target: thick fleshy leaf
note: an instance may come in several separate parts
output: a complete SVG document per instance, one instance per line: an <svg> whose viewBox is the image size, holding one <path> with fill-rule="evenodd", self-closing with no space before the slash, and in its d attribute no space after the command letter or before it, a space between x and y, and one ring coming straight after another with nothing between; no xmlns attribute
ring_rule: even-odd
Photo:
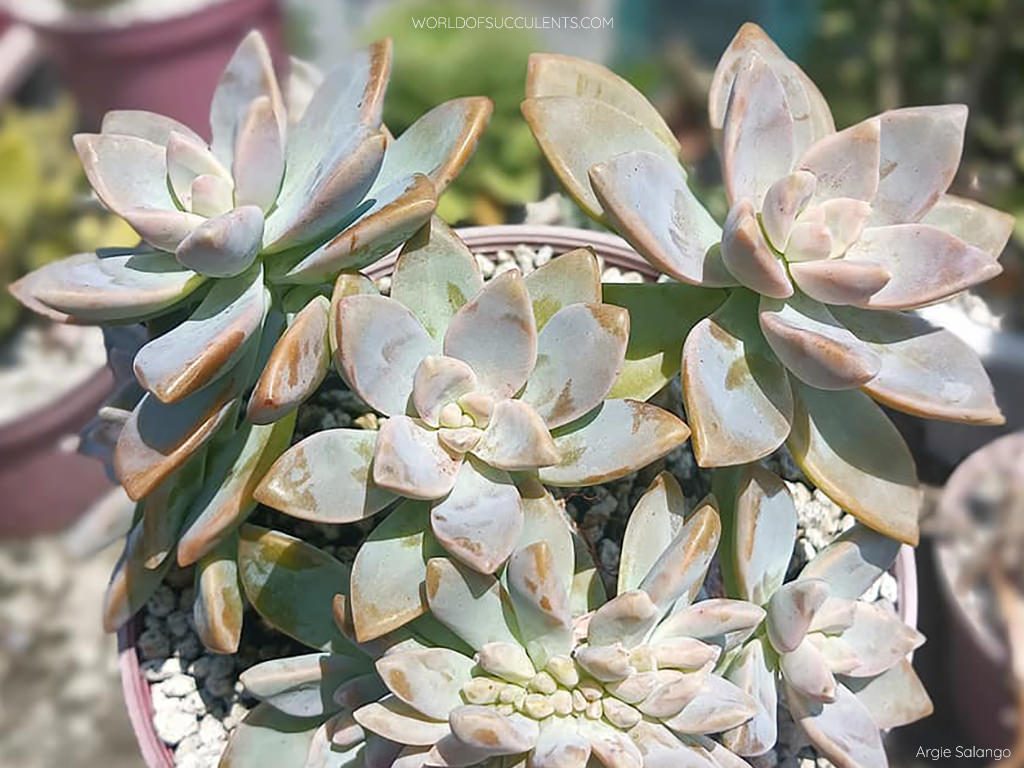
<svg viewBox="0 0 1024 768"><path fill-rule="evenodd" d="M933 705L923 685L907 659L902 659L882 674L871 678L842 678L842 684L850 689L867 709L879 729L890 729L911 723L928 716L933 712Z"/></svg>
<svg viewBox="0 0 1024 768"><path fill-rule="evenodd" d="M716 598L701 601L673 613L657 627L652 637L652 643L657 643L677 637L690 637L721 646L725 652L738 646L753 634L766 616L764 609L749 602L723 598Z"/></svg>
<svg viewBox="0 0 1024 768"><path fill-rule="evenodd" d="M540 480L548 484L558 486L592 485L607 482L630 473L662 457L689 437L689 430L683 422L668 412L648 404L631 400L607 400L587 415L561 429L555 437L555 445L561 458L558 464L539 469Z"/></svg>
<svg viewBox="0 0 1024 768"><path fill-rule="evenodd" d="M539 727L536 721L516 713L506 716L491 708L478 706L463 706L453 711L449 719L453 735L461 742L486 754L493 755L510 755L523 753L529 750L536 744L539 732Z"/></svg>
<svg viewBox="0 0 1024 768"><path fill-rule="evenodd" d="M284 84L283 93L288 115L289 123L293 124L298 122L309 105L315 93L324 81L324 74L314 65L302 59L293 56L289 57L288 76Z"/></svg>
<svg viewBox="0 0 1024 768"><path fill-rule="evenodd" d="M604 210L604 215L621 235L658 270L686 283L707 286L728 286L735 282L723 265L717 245L722 239L722 230L689 189L686 172L677 160L645 151L635 151L621 154L590 167L589 176L593 191Z"/></svg>
<svg viewBox="0 0 1024 768"><path fill-rule="evenodd" d="M451 491L446 497L433 505L430 518L432 531L438 542L451 554L473 569L483 573L494 573L511 553L519 537L523 523L523 515L518 492L507 473L469 458L463 462Z"/></svg>
<svg viewBox="0 0 1024 768"><path fill-rule="evenodd" d="M869 202L873 200L878 189L880 170L880 147L881 127L879 118L875 117L863 121L838 132L826 136L811 146L796 163L796 167L810 171L818 179L814 198L821 200L844 197Z"/></svg>
<svg viewBox="0 0 1024 768"><path fill-rule="evenodd" d="M562 309L552 316L538 337L537 364L530 376L521 399L534 407L550 428L559 427L580 417L602 402L621 372L629 333L629 316L627 310L608 304L573 304Z"/></svg>
<svg viewBox="0 0 1024 768"><path fill-rule="evenodd" d="M446 721L426 718L417 711L394 696L386 696L380 700L366 705L356 710L354 716L357 722L366 729L394 742L416 746L430 746L451 732Z"/></svg>
<svg viewBox="0 0 1024 768"><path fill-rule="evenodd" d="M722 549L723 570L729 593L763 606L783 584L795 546L798 518L793 500L787 488L779 477L757 465L748 465L722 478L731 487L731 493L719 487L717 474L714 490L719 500L725 536Z"/></svg>
<svg viewBox="0 0 1024 768"><path fill-rule="evenodd" d="M126 539L124 550L114 570L103 598L102 615L104 632L114 633L142 607L161 583L174 559L167 556L156 568L146 568L146 559L143 545L143 525L140 521L129 533Z"/></svg>
<svg viewBox="0 0 1024 768"><path fill-rule="evenodd" d="M177 247L194 229L206 220L201 216L178 210L159 209L146 207L130 207L119 213L138 235L149 244L158 249L173 252Z"/></svg>
<svg viewBox="0 0 1024 768"><path fill-rule="evenodd" d="M998 275L1003 269L987 252L972 246L943 230L923 224L900 224L865 229L858 240L847 250L844 260L871 262L879 265L891 274L891 279L878 291L857 304L876 309L909 309L936 302Z"/></svg>
<svg viewBox="0 0 1024 768"><path fill-rule="evenodd" d="M233 156L233 174L235 185L235 201L238 206L255 206L264 211L268 211L276 200L284 172L284 140L277 114L269 96L261 96L251 102L237 128Z"/></svg>
<svg viewBox="0 0 1024 768"><path fill-rule="evenodd" d="M876 377L863 386L864 391L887 406L922 417L981 424L1002 424L1005 420L995 399L992 384L975 351L951 332L937 327L915 314L864 310L848 307L833 308L833 315L859 338L869 344L883 362Z"/></svg>
<svg viewBox="0 0 1024 768"><path fill-rule="evenodd" d="M196 215L211 218L219 216L230 211L234 205L234 191L230 181L220 176L209 174L200 174L193 179L188 193L191 211Z"/></svg>
<svg viewBox="0 0 1024 768"><path fill-rule="evenodd" d="M686 743L660 723L642 721L629 731L629 735L641 753L643 768L715 768L715 764L705 754Z"/></svg>
<svg viewBox="0 0 1024 768"><path fill-rule="evenodd" d="M860 597L880 576L891 568L900 548L900 543L864 525L855 525L821 551L801 572L799 578L821 578L828 582L832 597L854 600Z"/></svg>
<svg viewBox="0 0 1024 768"><path fill-rule="evenodd" d="M660 610L652 601L647 592L640 590L622 592L599 608L592 617L588 625L588 643L593 646L610 645L620 641L626 648L631 648L640 643L657 622L661 614Z"/></svg>
<svg viewBox="0 0 1024 768"><path fill-rule="evenodd" d="M803 696L819 702L834 702L836 697L837 684L828 661L817 644L806 637L794 650L780 655L779 660L781 674L787 685Z"/></svg>
<svg viewBox="0 0 1024 768"><path fill-rule="evenodd" d="M518 641L510 627L516 624L508 598L498 581L492 576L478 573L456 562L442 558L434 558L428 561L425 581L428 604L434 617L462 639L475 650L479 650L488 643L500 642L518 645Z"/></svg>
<svg viewBox="0 0 1024 768"><path fill-rule="evenodd" d="M257 504L253 492L267 471L288 446L294 429L295 417L291 416L270 425L243 424L222 445L217 440L210 447L207 469L207 479L202 492L190 509L184 533L179 541L177 559L182 567L195 563L199 558L211 551L248 517Z"/></svg>
<svg viewBox="0 0 1024 768"><path fill-rule="evenodd" d="M448 494L454 486L459 469L463 462L461 457L453 457L439 441L437 431L425 427L410 417L402 416L393 416L381 424L373 457L372 472L373 481L376 485L393 493L415 499L438 499Z"/></svg>
<svg viewBox="0 0 1024 768"><path fill-rule="evenodd" d="M794 125L795 121L781 80L761 55L753 52L744 57L736 73L722 126L722 163L726 190L732 204L748 197L758 209L769 187L776 181L789 173L795 160Z"/></svg>
<svg viewBox="0 0 1024 768"><path fill-rule="evenodd" d="M538 541L514 553L509 560L506 575L509 593L516 615L524 646L538 669L543 668L551 657L568 655L572 647L572 622L567 590L558 575L553 555L546 542Z"/></svg>
<svg viewBox="0 0 1024 768"><path fill-rule="evenodd" d="M767 607L768 613L766 624L767 635L774 649L780 654L787 654L796 650L803 640L817 612L829 595L828 583L820 579L805 578L784 584L773 593Z"/></svg>
<svg viewBox="0 0 1024 768"><path fill-rule="evenodd" d="M284 106L268 47L259 31L252 31L245 37L236 50L221 76L212 98L210 112L210 120L212 136L211 147L214 154L227 167L233 160L236 137L241 129L252 101L261 97L267 97L271 111L279 125L279 130L283 132L286 118Z"/></svg>
<svg viewBox="0 0 1024 768"><path fill-rule="evenodd" d="M286 534L247 524L240 529L238 560L240 578L249 602L270 625L311 648L352 655L355 647L340 633L332 617L331 606L334 594L348 592L349 568L321 550Z"/></svg>
<svg viewBox="0 0 1024 768"><path fill-rule="evenodd" d="M789 710L811 742L825 757L836 764L853 768L887 768L888 762L879 731L868 710L851 691L842 685L837 686L835 702L822 704L807 698L786 684L784 688Z"/></svg>
<svg viewBox="0 0 1024 768"><path fill-rule="evenodd" d="M294 517L321 523L341 523L354 522L373 515L389 504L396 496L372 482L372 461L377 432L356 429L330 429L316 432L287 450L266 473L254 495L258 501Z"/></svg>
<svg viewBox="0 0 1024 768"><path fill-rule="evenodd" d="M767 343L755 319L757 297L744 291L735 291L711 316L699 322L687 335L682 354L682 383L687 415L693 432L693 451L700 466L722 466L757 460L778 448L789 433L793 410L792 396L786 371Z"/></svg>
<svg viewBox="0 0 1024 768"><path fill-rule="evenodd" d="M529 294L518 271L510 270L488 282L478 294L460 308L452 318L444 336L444 354L463 360L471 366L479 379L483 391L497 398L510 398L524 385L537 360L537 332ZM500 344L494 344L494 337L502 339Z"/></svg>
<svg viewBox="0 0 1024 768"><path fill-rule="evenodd" d="M799 384L795 382L796 408L793 429L787 444L796 461L811 480L837 503L871 528L906 543L916 544L918 539L918 517L922 496L918 485L914 460L902 437L882 411L868 396L858 391L826 392Z"/></svg>
<svg viewBox="0 0 1024 768"><path fill-rule="evenodd" d="M439 218L435 217L404 246L398 258L393 275L390 295L413 313L430 335L436 339L442 339L450 321L462 306L483 288L483 279L474 256L452 229Z"/></svg>
<svg viewBox="0 0 1024 768"><path fill-rule="evenodd" d="M796 218L808 203L815 191L817 183L815 175L807 171L801 170L790 174L773 183L767 192L761 208L761 222L766 238L779 252L784 252Z"/></svg>
<svg viewBox="0 0 1024 768"><path fill-rule="evenodd" d="M722 742L730 751L742 756L754 756L763 754L775 746L778 735L776 715L777 707L777 685L774 671L767 662L763 640L757 639L745 645L725 673L726 679L751 696L758 705L758 711L752 719L736 728L723 733Z"/></svg>
<svg viewBox="0 0 1024 768"><path fill-rule="evenodd" d="M831 232L824 220L824 213L821 208L817 208L795 224L792 229L786 247L785 256L787 263L795 263L825 259L829 257L833 250L833 245Z"/></svg>
<svg viewBox="0 0 1024 768"><path fill-rule="evenodd" d="M672 474L662 471L654 480L635 506L627 522L622 545L618 572L617 593L622 594L638 588L653 566L682 529L685 519L685 498L678 482Z"/></svg>
<svg viewBox="0 0 1024 768"><path fill-rule="evenodd" d="M757 715L759 705L751 696L724 678L712 674L704 675L704 682L698 694L675 715L664 722L673 731L685 734L700 734L717 733L735 728Z"/></svg>
<svg viewBox="0 0 1024 768"><path fill-rule="evenodd" d="M648 593L663 615L681 599L688 601L693 599L699 589L719 542L721 531L721 524L713 496L703 501L687 519L685 524L651 568L639 587Z"/></svg>
<svg viewBox="0 0 1024 768"><path fill-rule="evenodd" d="M415 372L412 399L416 414L431 427L439 427L443 409L453 403L458 408L457 401L463 396L475 392L478 387L478 381L471 367L459 359L443 356L427 356L421 361ZM463 426L457 418L454 423L446 420L445 427L454 428ZM463 414L460 408L456 412L460 420Z"/></svg>
<svg viewBox="0 0 1024 768"><path fill-rule="evenodd" d="M818 208L822 215L823 221L829 232L831 243L831 247L827 257L834 259L843 255L848 249L860 236L870 216L871 208L868 203L850 198L834 198L823 202Z"/></svg>
<svg viewBox="0 0 1024 768"><path fill-rule="evenodd" d="M41 267L9 286L9 290L23 303L31 307L35 301L82 322L99 323L142 320L161 312L186 298L205 281L204 277L182 267L168 254L160 252L130 251L105 254L88 253L76 254Z"/></svg>
<svg viewBox="0 0 1024 768"><path fill-rule="evenodd" d="M95 193L107 208L120 215L135 208L178 211L167 184L167 171L164 147L142 138L115 134L76 134L73 138L86 175ZM153 245L167 250L165 242L154 242Z"/></svg>
<svg viewBox="0 0 1024 768"><path fill-rule="evenodd" d="M912 107L887 111L880 115L880 179L876 196L872 203L874 224L890 224L918 221L934 205L949 186L959 166L968 111L964 104Z"/></svg>
<svg viewBox="0 0 1024 768"><path fill-rule="evenodd" d="M186 134L174 131L167 137L166 148L167 179L178 202L184 210L199 213L192 205L192 186L196 178L203 175L214 176L223 180L232 187L231 174L212 154L204 141L193 138Z"/></svg>
<svg viewBox="0 0 1024 768"><path fill-rule="evenodd" d="M556 571L567 590L571 589L577 567L571 525L563 504L555 499L536 478L522 473L514 478L519 492L523 514L523 525L515 549L523 549L541 539L547 543L556 565Z"/></svg>
<svg viewBox="0 0 1024 768"><path fill-rule="evenodd" d="M750 199L744 198L732 206L726 219L722 235L721 252L723 263L734 278L754 292L777 299L784 299L793 295L793 288L787 273L785 264L775 253L765 238L755 208Z"/></svg>
<svg viewBox="0 0 1024 768"><path fill-rule="evenodd" d="M341 712L324 722L317 730L311 742L303 768L362 768L367 765L366 758L367 748L362 742L366 735L364 730L355 721L350 712ZM391 743L377 737L377 743L386 744ZM390 745L396 751L400 749L397 745Z"/></svg>
<svg viewBox="0 0 1024 768"><path fill-rule="evenodd" d="M157 568L176 546L186 514L194 498L198 495L205 479L205 451L200 451L179 470L165 480L143 498L141 504L143 530L141 546L147 569Z"/></svg>
<svg viewBox="0 0 1024 768"><path fill-rule="evenodd" d="M424 173L433 184L439 197L474 154L477 143L491 116L494 106L488 98L480 96L455 99L442 103L421 116L395 140L389 144L375 189L390 183L400 177L415 173Z"/></svg>
<svg viewBox="0 0 1024 768"><path fill-rule="evenodd" d="M190 128L177 120L160 114L142 110L112 110L105 113L102 120L101 132L107 134L118 134L137 137L162 146L166 145L173 131L188 137L197 142L204 143L201 137Z"/></svg>
<svg viewBox="0 0 1024 768"><path fill-rule="evenodd" d="M205 648L215 653L231 654L237 651L241 634L244 608L236 561L237 539L229 535L214 549L197 561L193 615L196 631Z"/></svg>
<svg viewBox="0 0 1024 768"><path fill-rule="evenodd" d="M592 304L601 302L601 282L599 264L593 251L588 248L580 248L562 254L525 276L524 281L531 299L534 316L538 331L560 310L572 304L583 303Z"/></svg>
<svg viewBox="0 0 1024 768"><path fill-rule="evenodd" d="M269 704L262 703L247 714L232 732L227 746L220 759L219 768L271 768L282 765L304 765L315 733L319 725L319 720L294 718L279 711Z"/></svg>
<svg viewBox="0 0 1024 768"><path fill-rule="evenodd" d="M591 752L590 742L579 730L579 719L571 717L550 717L541 722L539 737L529 757L529 768L586 768Z"/></svg>
<svg viewBox="0 0 1024 768"><path fill-rule="evenodd" d="M881 359L868 345L858 339L837 321L825 306L802 295L785 302L762 298L758 312L759 324L766 340L780 360L799 380L820 390L843 390L858 387L877 375L881 366Z"/></svg>
<svg viewBox="0 0 1024 768"><path fill-rule="evenodd" d="M1014 216L987 206L972 200L944 193L932 208L921 218L920 223L936 227L945 230L972 246L980 249L997 259L1005 247L1014 229Z"/></svg>
<svg viewBox="0 0 1024 768"><path fill-rule="evenodd" d="M602 208L591 187L588 172L593 165L610 159L624 152L643 150L659 155L669 161L676 162L676 153L641 122L606 101L587 97L565 96L547 96L526 99L520 107L550 165L570 194L588 215L598 218L602 215Z"/></svg>
<svg viewBox="0 0 1024 768"><path fill-rule="evenodd" d="M248 342L259 330L268 306L268 296L262 280L262 269L258 264L236 278L216 281L189 319L143 346L135 357L134 370L140 384L165 403L176 403L200 390L225 373L245 354Z"/></svg>
<svg viewBox="0 0 1024 768"><path fill-rule="evenodd" d="M289 268L279 279L285 283L315 284L330 279L342 269L360 269L372 263L402 244L426 224L437 205L435 188L425 176L418 174L397 179L391 184L372 193L359 208L360 213L354 219L345 222L344 229Z"/></svg>
<svg viewBox="0 0 1024 768"><path fill-rule="evenodd" d="M337 709L337 705L334 701L334 692L341 685L358 674L367 672L368 662L347 656L323 653L312 653L303 655L273 659L248 668L241 673L240 679L249 694L269 704L279 711L294 717L319 717Z"/></svg>
<svg viewBox="0 0 1024 768"><path fill-rule="evenodd" d="M232 210L215 218L208 219L198 226L180 243L175 251L175 258L184 266L211 277L228 278L239 275L249 269L258 254L263 231L263 214L257 206L247 205Z"/></svg>
<svg viewBox="0 0 1024 768"><path fill-rule="evenodd" d="M352 567L350 599L356 637L361 641L373 640L406 624L426 612L427 607L420 590L425 578L427 560L442 553L430 530L429 507L421 502L406 501L385 518L366 538L360 547Z"/></svg>
<svg viewBox="0 0 1024 768"><path fill-rule="evenodd" d="M924 636L906 624L889 608L856 600L853 624L842 632L841 638L857 657L860 663L844 673L851 677L873 677L885 671L924 643Z"/></svg>
<svg viewBox="0 0 1024 768"><path fill-rule="evenodd" d="M472 659L447 648L429 648L391 653L376 661L376 667L381 678L395 696L430 719L445 720L451 711L464 703L460 692L463 686L469 682L475 663Z"/></svg>
<svg viewBox="0 0 1024 768"><path fill-rule="evenodd" d="M712 129L722 128L726 116L728 103L738 71L754 52L767 63L782 84L789 110L794 122L795 147L798 153L823 137L834 132L834 125L828 105L818 89L810 79L765 33L757 24L744 23L720 58L712 80L709 96L709 116Z"/></svg>
<svg viewBox="0 0 1024 768"><path fill-rule="evenodd" d="M723 301L725 293L718 290L696 287L674 282L662 282L647 284L610 283L602 285L605 302L626 308L630 314L630 334L623 371L608 396L612 398L632 398L646 401L661 389L678 373L684 339L689 331L701 320L712 313Z"/></svg>
<svg viewBox="0 0 1024 768"><path fill-rule="evenodd" d="M285 332L275 345L251 396L247 408L247 417L252 423L263 424L275 422L293 411L316 391L327 375L330 365L330 351L328 334L330 301L325 297L317 295L313 298L294 318Z"/></svg>
<svg viewBox="0 0 1024 768"><path fill-rule="evenodd" d="M375 283L364 274L357 271L343 271L335 278L333 289L330 296L331 302L329 330L330 347L333 352L338 346L337 338L338 330L339 304L345 298L355 295L368 295L379 296L380 293ZM292 291L301 292L308 291L309 287L297 287ZM291 296L291 292L286 295L286 299Z"/></svg>
<svg viewBox="0 0 1024 768"><path fill-rule="evenodd" d="M604 768L642 768L643 762L643 757L638 748L629 737L629 736L601 721L585 719L580 721L580 732L588 738L590 742L592 754Z"/></svg>
<svg viewBox="0 0 1024 768"><path fill-rule="evenodd" d="M384 155L386 139L383 133L364 124L358 124L342 131L336 124L330 129L338 132L339 140L292 150L301 144L300 131L312 114L313 104L289 140L284 178L275 208L267 218L264 234L264 246L267 251L274 252L317 240L338 229L351 220L357 207L364 199L379 171ZM330 147L325 155L323 146Z"/></svg>
<svg viewBox="0 0 1024 768"><path fill-rule="evenodd" d="M393 299L372 295L352 295L338 302L332 320L337 345L335 363L349 385L370 406L388 416L405 414L409 405L416 370L423 358L436 352L436 343L410 311Z"/></svg>
<svg viewBox="0 0 1024 768"><path fill-rule="evenodd" d="M871 297L885 287L892 277L888 269L876 262L867 260L843 259L823 259L789 264L790 274L801 291L819 302L834 305L862 304L870 302Z"/></svg>
<svg viewBox="0 0 1024 768"><path fill-rule="evenodd" d="M643 94L627 81L602 65L582 58L552 53L534 53L529 56L526 85L526 97L530 99L555 96L594 98L608 103L641 123L661 140L673 152L679 152L679 144L673 132Z"/></svg>

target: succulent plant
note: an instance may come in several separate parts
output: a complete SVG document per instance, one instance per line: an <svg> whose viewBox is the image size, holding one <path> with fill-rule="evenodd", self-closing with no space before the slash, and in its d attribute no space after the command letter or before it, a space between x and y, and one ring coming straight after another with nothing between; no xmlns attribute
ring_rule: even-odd
<svg viewBox="0 0 1024 768"><path fill-rule="evenodd" d="M524 278L514 269L484 283L475 258L453 232L438 220L407 244L397 260L388 298L377 294L371 282L359 274L342 273L335 288L330 325L335 341L335 364L348 386L384 418L378 430L335 429L318 432L295 445L275 462L255 493L259 501L295 517L323 523L351 523L373 515L400 499L407 499L393 512L408 535L414 520L423 525L417 531L479 573L494 573L510 555L523 525L524 485L532 476L553 486L587 486L615 479L658 459L688 438L688 428L675 415L643 402L606 398L623 367L630 318L623 308L601 303L598 261L587 249L566 253ZM426 608L418 593L425 565L417 547L403 553L386 547L379 555L365 554L357 565L352 601L374 606L374 620L357 620L357 635L364 640L386 633ZM381 578L408 564L409 579Z"/></svg>
<svg viewBox="0 0 1024 768"><path fill-rule="evenodd" d="M252 492L265 471L289 444L297 408L322 382L330 355L327 321L331 285L338 271L366 266L403 242L428 220L443 189L468 160L491 111L487 98L457 98L430 111L395 140L381 124L381 108L390 69L391 42L381 40L325 75L295 60L284 90L279 86L264 39L254 31L242 41L220 79L211 104L211 143L173 119L141 111L108 112L99 134L76 135L75 144L92 187L105 206L129 222L144 240L138 247L73 255L32 272L10 287L13 294L29 307L58 321L115 326L145 321L149 338L134 353L132 368L138 387L124 376L116 394L87 434L85 449L98 454L116 436L112 462L124 490L138 503L137 521L107 595L105 624L114 630L140 606L172 563L197 566L197 593L230 596L231 611L200 600L196 625L209 648L227 653L237 644L243 602L230 564L232 534L256 506Z"/></svg>
<svg viewBox="0 0 1024 768"><path fill-rule="evenodd" d="M719 615L701 615L692 609L675 614L691 636L706 642L722 641L725 676L759 703L757 714L747 722L722 734L722 744L742 757L766 753L777 741L776 707L780 697L813 745L836 765L887 766L879 730L900 726L930 715L933 706L907 658L925 639L899 619L891 605L858 600L895 560L900 544L858 523L815 556L793 580L785 581L796 537L797 514L787 487L778 477L754 464L742 468L720 471L714 486L722 498L723 534L721 562L730 608ZM764 622L749 639L731 638L723 631L733 611L743 614L754 606L763 607Z"/></svg>
<svg viewBox="0 0 1024 768"><path fill-rule="evenodd" d="M972 201L945 194L958 166L967 112L961 104L891 110L836 132L827 104L811 81L755 24L744 24L718 63L709 97L710 122L720 135L729 214L720 226L690 192L673 135L654 108L628 83L597 64L562 56L535 53L531 61L523 110L544 153L565 186L587 212L617 230L654 266L674 280L709 290L726 289L719 306L706 318L691 311L680 367L695 456L703 467L736 465L763 458L785 442L810 480L873 529L909 543L917 542L920 498L914 463L906 445L877 403L919 416L979 424L1003 423L990 383L974 351L950 333L933 326L909 310L943 300L1000 272L997 258L1013 229L1012 217ZM636 393L644 398L664 384L673 370L651 365L646 381L636 381ZM637 289L633 301L642 305L677 288L662 282ZM665 322L661 343L666 355L674 353L681 337Z"/></svg>

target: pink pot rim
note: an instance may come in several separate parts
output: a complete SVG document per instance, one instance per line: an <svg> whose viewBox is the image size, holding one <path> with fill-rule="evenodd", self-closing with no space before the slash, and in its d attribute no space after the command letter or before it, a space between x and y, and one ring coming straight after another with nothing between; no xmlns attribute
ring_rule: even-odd
<svg viewBox="0 0 1024 768"><path fill-rule="evenodd" d="M609 233L569 227L544 225L497 225L493 226L459 228L457 232L471 251L487 253L510 248L520 244L551 246L557 254L580 247L591 247L610 264L638 271L651 277L657 274L623 239ZM128 714L147 768L174 768L173 753L157 736L152 720L153 710L149 684L143 675L135 648L136 622L133 618L118 630L119 667ZM902 621L912 628L916 628L918 615L918 586L914 548L902 544L892 568L897 584L897 611ZM398 254L397 249L364 271L372 277L381 277L392 270Z"/></svg>

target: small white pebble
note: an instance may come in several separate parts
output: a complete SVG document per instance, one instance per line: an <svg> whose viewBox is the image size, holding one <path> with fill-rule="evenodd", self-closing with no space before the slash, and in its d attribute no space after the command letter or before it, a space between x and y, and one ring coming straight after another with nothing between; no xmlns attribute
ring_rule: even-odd
<svg viewBox="0 0 1024 768"><path fill-rule="evenodd" d="M496 277L502 274L511 270L516 269L516 265L512 260L507 262L500 262L496 267L492 277Z"/></svg>
<svg viewBox="0 0 1024 768"><path fill-rule="evenodd" d="M171 677L161 682L154 684L153 688L159 690L165 695L170 698L182 698L189 695L197 690L196 680L190 676L185 674L179 674Z"/></svg>
<svg viewBox="0 0 1024 768"><path fill-rule="evenodd" d="M534 263L537 268L543 266L549 262L553 256L553 248L548 245L544 245L537 250L534 257Z"/></svg>
<svg viewBox="0 0 1024 768"><path fill-rule="evenodd" d="M390 276L380 277L376 282L376 286L381 293L384 294L389 293L391 287L392 279Z"/></svg>
<svg viewBox="0 0 1024 768"><path fill-rule="evenodd" d="M168 711L156 711L153 718L154 727L159 738L167 744L172 746L178 744L186 737L198 731L198 724L194 715L186 712L172 710Z"/></svg>
<svg viewBox="0 0 1024 768"><path fill-rule="evenodd" d="M475 258L482 275L485 279L489 278L495 273L495 262L483 255L477 254Z"/></svg>
<svg viewBox="0 0 1024 768"><path fill-rule="evenodd" d="M222 722L208 713L200 722L199 727L199 737L202 744L207 745L212 745L221 743L225 741L227 734Z"/></svg>
<svg viewBox="0 0 1024 768"><path fill-rule="evenodd" d="M166 680L175 675L182 674L181 660L176 657L164 659L155 659L143 661L140 667L145 678L151 682L158 682Z"/></svg>

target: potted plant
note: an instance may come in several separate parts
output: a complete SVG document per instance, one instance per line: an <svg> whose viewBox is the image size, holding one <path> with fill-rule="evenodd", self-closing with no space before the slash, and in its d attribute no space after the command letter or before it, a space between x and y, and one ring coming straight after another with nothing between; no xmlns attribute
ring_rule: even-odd
<svg viewBox="0 0 1024 768"><path fill-rule="evenodd" d="M75 256L31 274L14 286L22 301L53 317L105 324L145 320L150 338L133 357L138 399L115 413L113 467L139 512L107 594L105 623L113 631L145 607L139 650L161 677L172 636L196 637L173 683L190 697L214 661L201 664L199 645L241 667L243 691L263 702L244 716L182 710L155 725L181 760L220 760L221 765L586 765L734 765L783 747L777 716L790 717L813 755L847 765L885 766L881 731L927 715L931 704L905 657L924 640L907 622L915 603L903 568L905 594L881 590L904 542L916 543L920 495L910 454L868 394L921 414L980 421L999 419L986 378L971 353L898 309L941 297L997 270L995 256L930 223L863 227L869 215L920 217L938 200L963 120L960 110L881 116L852 132L860 163L828 165L850 149L808 79L757 28L745 26L723 57L712 93L712 121L722 115L727 180L735 204L724 231L690 197L669 131L638 92L607 70L576 59L540 55L532 62L525 113L544 150L578 199L619 228L653 266L678 280L603 286L600 262L589 248L535 253L528 268L483 260L433 214L437 195L466 162L490 110L484 98L443 103L392 140L379 123L391 52L382 42L326 78L301 66L282 95L260 37L243 41L212 99L212 145L160 115L113 113L100 134L76 139L94 189L144 237L140 248ZM944 244L942 276L902 271L876 238L905 227ZM997 212L963 203L987 239L999 239L1006 222ZM147 694L128 655L126 683L144 734ZM938 145L922 158L902 135L930 126ZM864 182L866 199L827 196L829 186ZM835 511L828 533L809 524L808 507ZM269 627L290 639L253 649L250 638ZM797 134L817 162L794 170ZM218 733L197 758L190 730ZM512 243L568 234L525 230ZM919 344L946 355L937 371ZM144 740L152 765L169 757ZM853 255L874 242L867 265ZM235 690L222 674L218 697ZM682 357L682 389L671 386Z"/></svg>
<svg viewBox="0 0 1024 768"><path fill-rule="evenodd" d="M208 108L218 77L239 39L250 28L260 29L280 66L285 63L281 10L278 0L165 0L161 2L134 0L5 0L4 6L11 17L31 27L74 95L84 119L95 125L109 110L146 110L168 115L206 136Z"/></svg>

